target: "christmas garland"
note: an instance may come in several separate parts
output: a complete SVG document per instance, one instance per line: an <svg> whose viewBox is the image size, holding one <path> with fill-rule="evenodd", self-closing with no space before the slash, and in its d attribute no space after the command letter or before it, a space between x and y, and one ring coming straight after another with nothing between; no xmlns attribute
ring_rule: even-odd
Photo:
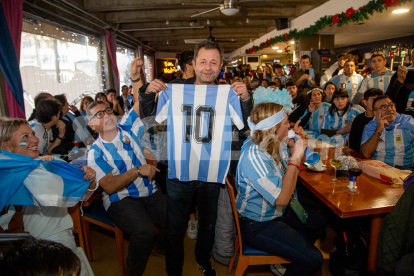
<svg viewBox="0 0 414 276"><path fill-rule="evenodd" d="M390 7L394 7L412 1L410 0L373 0L357 10L350 8L340 14L326 16L322 17L313 24L307 28L300 30L295 29L291 30L287 33L267 39L258 46L254 46L249 49L246 49L246 54L251 54L263 49L270 47L279 42L285 42L291 39L297 40L301 37L308 37L313 35L327 26L333 27L335 24L339 27L355 22L356 23L362 22L369 19L369 15L372 15L376 12L382 13L382 12Z"/></svg>

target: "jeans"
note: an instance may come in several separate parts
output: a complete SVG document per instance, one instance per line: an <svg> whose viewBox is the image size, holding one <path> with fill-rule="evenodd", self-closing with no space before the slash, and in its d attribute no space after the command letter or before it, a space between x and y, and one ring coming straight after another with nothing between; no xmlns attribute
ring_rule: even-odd
<svg viewBox="0 0 414 276"><path fill-rule="evenodd" d="M181 182L177 179L167 179L168 200L168 204L166 263L166 270L169 275L182 275L182 270L184 259L184 248L183 241L188 219L189 209L193 195L197 190L198 194L197 207L198 205L199 223L198 236L195 249L196 262L202 266L206 266L210 264L210 255L214 241L215 227L217 216L217 207L219 194L223 184L196 181L186 182Z"/></svg>
<svg viewBox="0 0 414 276"><path fill-rule="evenodd" d="M166 227L167 213L167 197L159 191L152 195L145 197L127 197L111 204L107 211L110 218L122 231L131 235L126 263L127 274L131 276L140 275L144 273L145 267L155 241L155 247L161 250L165 248ZM159 233L156 237L156 225L159 229Z"/></svg>
<svg viewBox="0 0 414 276"><path fill-rule="evenodd" d="M296 275L304 276L309 275L314 275L323 266L323 257L321 253L313 244L319 237L324 235L327 223L326 219L319 213L311 209L306 209L309 215L305 224L302 224L290 208L291 207L287 207L282 217L274 219L270 221L258 222L244 217L240 219L240 225L242 238L243 242L252 247L265 252L288 259L292 262L287 268L285 276Z"/></svg>

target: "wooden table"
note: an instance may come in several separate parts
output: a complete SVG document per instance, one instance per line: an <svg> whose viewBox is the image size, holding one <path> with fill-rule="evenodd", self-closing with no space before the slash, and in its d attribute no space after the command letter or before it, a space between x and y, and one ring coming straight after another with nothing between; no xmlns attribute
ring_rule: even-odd
<svg viewBox="0 0 414 276"><path fill-rule="evenodd" d="M346 191L346 187L350 181L342 179L341 183L335 184L328 181L333 177L334 172L332 168L328 168L327 172L314 172L306 168L300 170L299 175L299 181L340 217L345 218L371 215L371 223L370 238L368 252L368 262L367 267L368 271L376 272L377 251L379 234L382 221L385 215L391 211L398 201L403 193L403 187L391 187L390 184L369 176L364 173L357 179L357 186L360 192L359 194L351 194ZM351 155L355 157L360 157L359 154L351 150Z"/></svg>

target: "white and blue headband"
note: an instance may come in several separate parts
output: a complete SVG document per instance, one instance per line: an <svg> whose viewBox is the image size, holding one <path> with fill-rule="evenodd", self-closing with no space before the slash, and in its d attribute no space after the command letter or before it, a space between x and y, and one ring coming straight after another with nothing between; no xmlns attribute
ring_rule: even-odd
<svg viewBox="0 0 414 276"><path fill-rule="evenodd" d="M313 92L314 91L320 91L322 94L323 90L319 88L314 88L310 90L306 93L308 94Z"/></svg>
<svg viewBox="0 0 414 276"><path fill-rule="evenodd" d="M284 108L275 114L263 120L256 124L252 122L250 117L249 116L247 121L251 132L250 135L253 136L254 131L259 130L267 130L273 127L283 121L286 117L286 112Z"/></svg>

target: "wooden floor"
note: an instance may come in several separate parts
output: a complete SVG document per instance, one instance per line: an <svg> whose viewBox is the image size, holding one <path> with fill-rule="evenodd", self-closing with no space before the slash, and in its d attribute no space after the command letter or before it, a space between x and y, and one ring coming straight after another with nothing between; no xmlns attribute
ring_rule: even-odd
<svg viewBox="0 0 414 276"><path fill-rule="evenodd" d="M103 229L99 228L91 228L92 246L94 260L91 263L92 268L96 276L121 276L115 244L115 239L112 232L107 232ZM194 251L196 240L192 240L186 237L184 241L185 255L183 274L185 276L203 276L195 261ZM167 275L165 268L165 260L159 257L151 256L150 255L144 275L147 276L162 276ZM268 265L264 266L253 266L248 268L244 274L244 276L273 276ZM322 250L329 253L335 233L332 231L327 231L327 238L322 242ZM226 276L228 267L218 263L212 259L212 264L219 276ZM331 275L328 269L328 260L325 260L323 268L315 275L322 276L327 276ZM125 239L125 256L127 256L128 243ZM232 275L234 275L235 271L233 268Z"/></svg>

